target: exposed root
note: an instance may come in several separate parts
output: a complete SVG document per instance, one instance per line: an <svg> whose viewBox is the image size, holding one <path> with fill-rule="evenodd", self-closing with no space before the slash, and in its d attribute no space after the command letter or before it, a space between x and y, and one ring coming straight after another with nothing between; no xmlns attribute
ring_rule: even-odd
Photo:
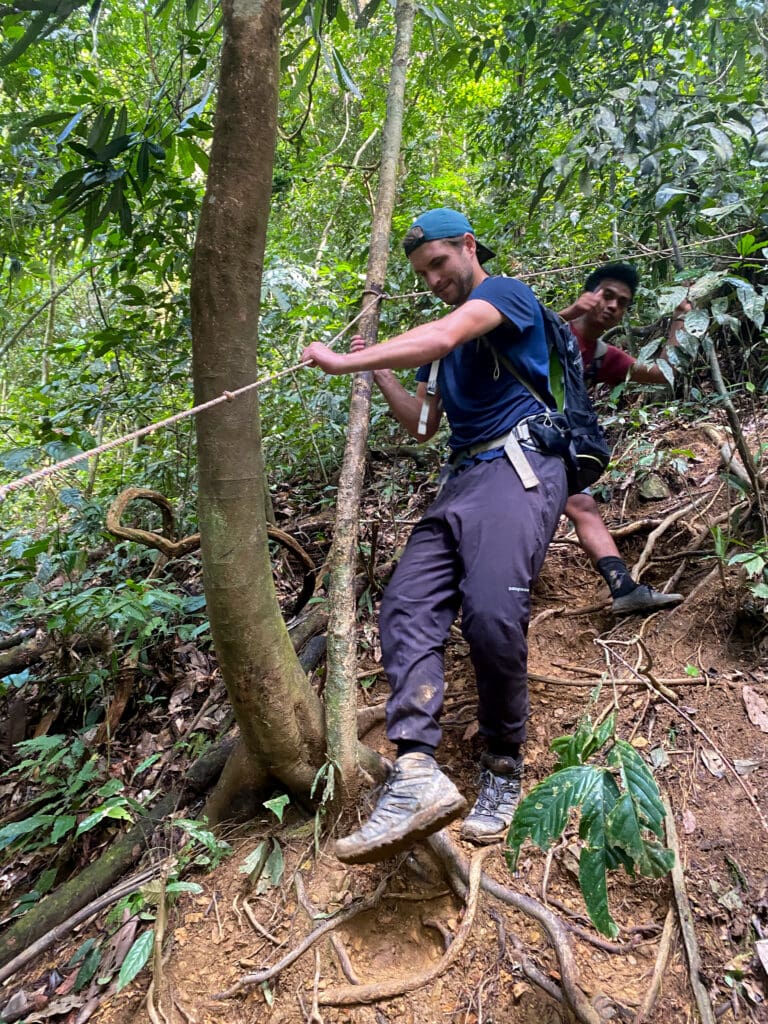
<svg viewBox="0 0 768 1024"><path fill-rule="evenodd" d="M701 980L701 964L692 913L685 886L684 874L679 843L671 805L667 796L663 798L666 812L666 833L667 843L674 853L675 857L671 873L676 904L689 966L690 981L702 1024L715 1024L715 1015L706 989Z"/></svg>
<svg viewBox="0 0 768 1024"><path fill-rule="evenodd" d="M579 975L570 941L568 929L564 922L537 900L503 886L487 876L481 874L481 885L486 892L538 921L546 931L557 955L564 995L564 1001L581 1024L602 1024L605 1019L589 1001L579 984ZM465 859L444 829L426 841L442 861L449 876L459 881L461 887L465 882L468 873Z"/></svg>
<svg viewBox="0 0 768 1024"><path fill-rule="evenodd" d="M357 915L371 909L379 903L390 877L386 876L371 895L359 900L332 917L325 920L277 963L265 970L246 975L228 989L215 995L213 999L220 1000L231 998L240 992L269 980L279 974L293 963L316 942L323 936Z"/></svg>
<svg viewBox="0 0 768 1024"><path fill-rule="evenodd" d="M670 907L666 917L652 976L651 982L642 1003L633 1020L633 1024L642 1024L649 1017L652 1012L660 989L663 976L670 953L675 927L675 918L674 909Z"/></svg>
<svg viewBox="0 0 768 1024"><path fill-rule="evenodd" d="M469 889L464 917L453 941L444 955L438 963L425 971L405 977L346 988L324 991L320 997L320 1005L351 1005L368 1004L397 997L422 987L444 972L454 961L464 946L473 926L477 908L482 872L482 863L491 850L485 849L476 853L472 860L469 873Z"/></svg>

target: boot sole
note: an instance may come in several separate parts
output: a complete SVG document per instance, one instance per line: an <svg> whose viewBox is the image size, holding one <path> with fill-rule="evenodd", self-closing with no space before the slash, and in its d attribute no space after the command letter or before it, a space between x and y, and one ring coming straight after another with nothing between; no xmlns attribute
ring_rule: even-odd
<svg viewBox="0 0 768 1024"><path fill-rule="evenodd" d="M432 807L419 813L409 820L409 827L401 829L382 838L371 840L366 844L356 844L352 849L345 849L346 838L336 842L333 853L341 862L349 864L363 864L379 862L394 856L410 848L417 842L438 831L461 815L467 808L467 801L460 796L442 807Z"/></svg>
<svg viewBox="0 0 768 1024"><path fill-rule="evenodd" d="M658 601L639 604L633 607L616 608L612 607L612 613L617 616L636 614L647 614L666 609L680 604L682 600L676 599L660 602Z"/></svg>

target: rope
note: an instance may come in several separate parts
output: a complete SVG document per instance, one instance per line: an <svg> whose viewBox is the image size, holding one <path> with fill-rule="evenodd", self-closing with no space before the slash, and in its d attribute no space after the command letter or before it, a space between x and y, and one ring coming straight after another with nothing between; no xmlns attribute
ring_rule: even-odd
<svg viewBox="0 0 768 1024"><path fill-rule="evenodd" d="M232 391L225 391L218 397L121 436L87 451L77 454L48 467L43 468L0 487L0 503L11 493L92 458L112 450L120 446L226 402L232 402L236 398L267 383L274 381L294 372L298 369L309 365L309 361L302 361L272 375L257 380ZM372 308L384 298L407 298L420 293L410 293L400 296L391 296L377 289L366 289L364 294L373 294L374 298L361 309L359 313L326 344L330 348L359 320Z"/></svg>
<svg viewBox="0 0 768 1024"><path fill-rule="evenodd" d="M216 398L134 431L50 466L34 472L0 487L0 503L11 493L120 446L226 402L231 402L240 395L288 375L310 364L306 362L300 362L270 376L262 378L233 391L226 391ZM375 297L340 331L326 344L331 347L359 320L382 299L402 299L428 296L430 291L418 291L391 296L376 287L364 289L363 295L371 294ZM518 279L526 280L558 274L595 265L591 262L546 270L517 274ZM717 241L740 237L750 232L740 231L680 245L679 250L691 249ZM648 258L661 255L674 255L672 248L661 248L631 254L620 258Z"/></svg>

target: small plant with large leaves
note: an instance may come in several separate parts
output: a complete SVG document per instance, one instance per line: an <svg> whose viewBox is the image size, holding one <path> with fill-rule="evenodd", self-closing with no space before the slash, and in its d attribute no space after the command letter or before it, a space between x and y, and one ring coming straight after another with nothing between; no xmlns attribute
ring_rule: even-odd
<svg viewBox="0 0 768 1024"><path fill-rule="evenodd" d="M506 860L511 871L515 870L522 845L528 837L544 851L565 831L574 810L580 809L579 836L583 843L579 860L579 882L591 920L602 934L615 937L619 930L608 908L607 871L623 865L632 878L636 873L658 879L672 868L674 854L662 845L664 810L657 785L646 763L631 745L615 736L615 715L594 727L588 714L580 723L575 734L556 738L550 746L559 757L555 771L532 790L518 806L507 836ZM586 763L602 752L606 764Z"/></svg>

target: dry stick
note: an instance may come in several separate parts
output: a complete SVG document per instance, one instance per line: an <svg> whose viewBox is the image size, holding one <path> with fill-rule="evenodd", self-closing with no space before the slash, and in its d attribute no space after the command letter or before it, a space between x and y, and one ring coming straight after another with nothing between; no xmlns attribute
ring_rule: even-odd
<svg viewBox="0 0 768 1024"><path fill-rule="evenodd" d="M163 864L158 863L121 882L104 894L91 902L53 929L46 935L30 945L0 969L0 985L9 978L24 967L39 954L57 942L85 920L138 889L144 884L162 872Z"/></svg>
<svg viewBox="0 0 768 1024"><path fill-rule="evenodd" d="M472 929L477 908L483 860L493 851L488 848L477 852L472 859L469 876L469 889L464 916L461 924L452 943L442 958L432 967L424 971L400 978L326 991L319 997L322 1005L346 1006L372 1003L382 1000L394 998L419 989L433 980L441 974L451 965L463 948Z"/></svg>
<svg viewBox="0 0 768 1024"><path fill-rule="evenodd" d="M558 677L529 672L528 681L557 685L576 687L595 687L599 682L604 673L598 673L590 678L581 680ZM700 677L681 677L659 678L654 677L655 688L684 685L697 685L708 684L710 680ZM635 678L630 679L624 678L612 679L615 684L623 686L634 685L647 685L646 680Z"/></svg>
<svg viewBox="0 0 768 1024"><path fill-rule="evenodd" d="M675 925L675 918L674 909L671 905L667 913L652 976L651 982L642 1003L633 1020L633 1024L642 1024L648 1018L652 1011L658 995L671 948Z"/></svg>
<svg viewBox="0 0 768 1024"><path fill-rule="evenodd" d="M389 880L389 874L379 884L373 894L359 900L322 923L276 964L259 972L246 975L228 989L213 996L217 1000L227 999L250 987L261 984L279 974L293 963L322 936L356 916L373 908L379 902Z"/></svg>
<svg viewBox="0 0 768 1024"><path fill-rule="evenodd" d="M669 699L660 691L656 690L657 696L676 712L695 732L699 733L729 769L754 809L765 831L768 832L768 823L753 794L751 794L745 783L728 757L701 727L696 724L679 706ZM597 640L598 644L608 650L611 655L618 660L628 669L632 672L636 672L621 655L614 651L603 641Z"/></svg>
<svg viewBox="0 0 768 1024"><path fill-rule="evenodd" d="M715 1024L715 1016L705 986L701 983L700 974L701 964L692 913L686 891L679 844L671 806L668 796L664 796L663 801L666 813L666 834L667 842L674 854L672 873L673 889L689 966L689 974L702 1024Z"/></svg>
<svg viewBox="0 0 768 1024"><path fill-rule="evenodd" d="M546 931L556 953L564 994L564 1001L581 1024L602 1024L602 1017L587 998L579 984L579 974L570 940L570 935L566 923L537 900L508 888L486 875L481 875L481 887L491 895L538 921ZM464 886L468 873L466 860L446 831L442 830L427 840L429 846L445 866L450 878Z"/></svg>

